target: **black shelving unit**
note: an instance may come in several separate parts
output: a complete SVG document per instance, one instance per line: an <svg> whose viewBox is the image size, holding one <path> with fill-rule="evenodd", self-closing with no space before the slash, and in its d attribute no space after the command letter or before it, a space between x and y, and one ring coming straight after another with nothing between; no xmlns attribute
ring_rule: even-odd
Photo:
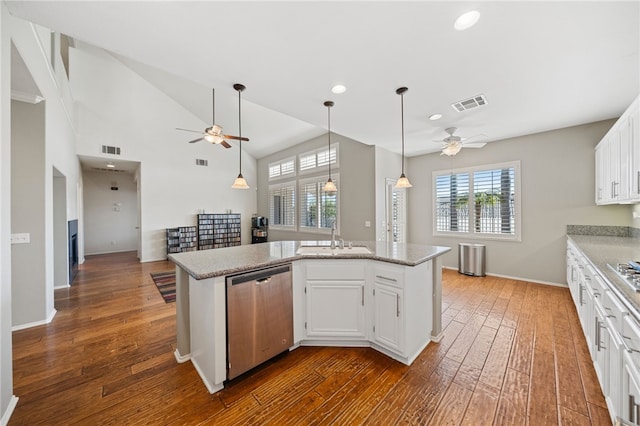
<svg viewBox="0 0 640 426"><path fill-rule="evenodd" d="M166 228L167 254L184 252L197 250L197 226L183 226L185 227Z"/></svg>
<svg viewBox="0 0 640 426"><path fill-rule="evenodd" d="M198 250L237 246L241 244L241 215L236 213L215 213L211 214L198 214Z"/></svg>

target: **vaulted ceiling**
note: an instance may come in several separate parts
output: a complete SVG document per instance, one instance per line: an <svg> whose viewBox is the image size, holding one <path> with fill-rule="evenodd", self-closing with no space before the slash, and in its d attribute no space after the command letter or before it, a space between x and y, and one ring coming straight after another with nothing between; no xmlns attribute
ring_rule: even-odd
<svg viewBox="0 0 640 426"><path fill-rule="evenodd" d="M367 144L375 144L394 152L400 152L400 98L394 91L402 85L410 88L404 97L406 151L409 156L438 151L440 146L432 141L447 136L443 129L456 126L461 137L484 133L490 141L618 117L640 91L639 45L640 37L640 1L494 2L298 1L280 2L215 1L107 2L11 1L6 3L12 14L108 51L208 123L211 116L211 88L216 87L217 120L231 133L237 128L237 95L231 86L239 81L248 87L243 96L243 134L252 139L245 149L258 158L326 132L326 100L333 100L331 130ZM474 9L481 13L479 23L465 31L455 31L452 24L461 13ZM450 104L480 94L485 95L488 105L462 112L455 111ZM337 83L348 87L344 94L333 94L330 89ZM444 114L440 120L430 121L427 116L436 113Z"/></svg>

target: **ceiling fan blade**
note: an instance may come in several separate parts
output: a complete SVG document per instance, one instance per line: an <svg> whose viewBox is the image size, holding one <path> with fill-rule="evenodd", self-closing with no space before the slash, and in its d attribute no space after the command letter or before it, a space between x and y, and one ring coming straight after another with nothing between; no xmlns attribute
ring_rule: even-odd
<svg viewBox="0 0 640 426"><path fill-rule="evenodd" d="M487 144L482 142L477 142L475 143L463 143L463 147L466 148L481 148L485 146Z"/></svg>
<svg viewBox="0 0 640 426"><path fill-rule="evenodd" d="M231 145L227 142L223 140L220 144L221 145L226 148L231 148Z"/></svg>
<svg viewBox="0 0 640 426"><path fill-rule="evenodd" d="M201 131L197 131L189 129L180 128L176 128L176 130L186 131L191 132L198 133L202 133Z"/></svg>
<svg viewBox="0 0 640 426"><path fill-rule="evenodd" d="M200 141L205 139L202 137L195 139L188 142L189 143L195 143Z"/></svg>
<svg viewBox="0 0 640 426"><path fill-rule="evenodd" d="M230 135L224 135L222 136L228 139L235 140L239 140L247 142L249 141L249 139L245 137L239 138L241 137Z"/></svg>
<svg viewBox="0 0 640 426"><path fill-rule="evenodd" d="M473 139L476 139L487 138L488 136L484 134L479 134L465 138L461 139L465 142L467 142Z"/></svg>

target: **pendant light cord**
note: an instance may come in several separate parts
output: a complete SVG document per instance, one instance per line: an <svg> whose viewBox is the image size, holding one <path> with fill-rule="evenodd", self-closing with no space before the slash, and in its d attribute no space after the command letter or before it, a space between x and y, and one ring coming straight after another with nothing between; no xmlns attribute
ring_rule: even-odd
<svg viewBox="0 0 640 426"><path fill-rule="evenodd" d="M327 111L328 109L328 153L329 173L329 179L331 179L331 150L330 145L331 147L330 136L331 131L330 122L330 110L331 106L328 106Z"/></svg>
<svg viewBox="0 0 640 426"><path fill-rule="evenodd" d="M212 92L212 129L215 124L215 90L213 87Z"/></svg>
<svg viewBox="0 0 640 426"><path fill-rule="evenodd" d="M238 90L239 98L239 147L240 151L239 160L239 169L240 175L242 174L241 170L242 162L242 140L241 119L241 90Z"/></svg>
<svg viewBox="0 0 640 426"><path fill-rule="evenodd" d="M402 93L400 94L401 98L401 129L402 133L401 137L402 143L402 175L404 175L404 123L403 98L404 94Z"/></svg>

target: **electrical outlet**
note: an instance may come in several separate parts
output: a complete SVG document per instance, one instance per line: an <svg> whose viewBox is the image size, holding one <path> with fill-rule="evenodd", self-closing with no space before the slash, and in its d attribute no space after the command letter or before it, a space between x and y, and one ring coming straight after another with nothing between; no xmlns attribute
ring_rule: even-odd
<svg viewBox="0 0 640 426"><path fill-rule="evenodd" d="M367 220L366 222L365 220L365 227L371 227L371 222Z"/></svg>
<svg viewBox="0 0 640 426"><path fill-rule="evenodd" d="M11 244L25 244L30 243L30 233L17 233L15 234L11 234Z"/></svg>

